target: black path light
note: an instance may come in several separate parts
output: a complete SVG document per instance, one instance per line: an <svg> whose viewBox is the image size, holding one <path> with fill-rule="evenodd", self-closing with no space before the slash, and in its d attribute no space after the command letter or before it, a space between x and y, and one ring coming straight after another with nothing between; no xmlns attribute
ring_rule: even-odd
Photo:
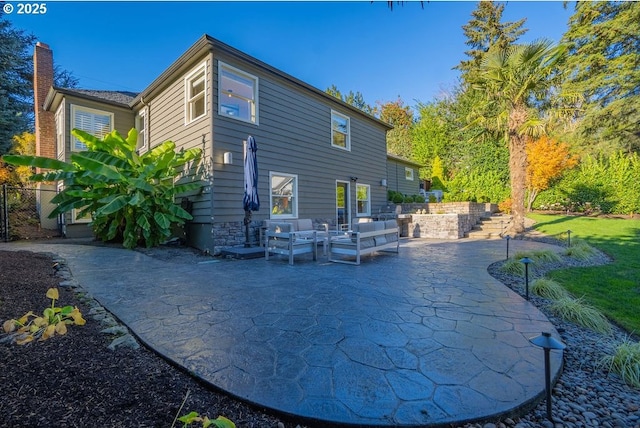
<svg viewBox="0 0 640 428"><path fill-rule="evenodd" d="M525 294L526 300L529 300L529 276L528 265L533 262L530 258L526 257L523 258L519 260L525 265Z"/></svg>
<svg viewBox="0 0 640 428"><path fill-rule="evenodd" d="M553 422L552 411L551 377L550 360L550 350L564 350L567 346L551 336L550 332L542 332L542 334L538 336L530 338L529 341L536 346L543 348L544 352L545 376L546 407L548 421Z"/></svg>
<svg viewBox="0 0 640 428"><path fill-rule="evenodd" d="M566 246L571 247L571 230L567 230L568 240L568 245Z"/></svg>
<svg viewBox="0 0 640 428"><path fill-rule="evenodd" d="M510 235L506 235L505 237L506 241L506 258L508 261L509 257L509 242L511 238Z"/></svg>

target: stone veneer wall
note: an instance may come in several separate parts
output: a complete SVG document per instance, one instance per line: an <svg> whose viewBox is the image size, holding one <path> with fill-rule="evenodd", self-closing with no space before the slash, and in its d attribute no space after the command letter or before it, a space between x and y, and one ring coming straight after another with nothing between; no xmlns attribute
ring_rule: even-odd
<svg viewBox="0 0 640 428"><path fill-rule="evenodd" d="M243 221L234 222L213 223L211 231L213 238L213 255L219 254L224 247L243 246L245 242L245 227ZM260 234L263 224L263 220L252 220L249 226L249 235L252 246L258 245L260 238ZM329 219L313 219L314 226L321 224L328 224L330 229L335 229L335 220ZM200 248L200 246L195 247Z"/></svg>
<svg viewBox="0 0 640 428"><path fill-rule="evenodd" d="M464 237L482 217L489 216L497 211L497 205L491 204L468 202L456 202L452 203L402 204L402 214L411 214L411 220L408 225L409 232L409 236L418 238L451 239L459 239ZM415 212L419 211L426 210L427 214L419 214Z"/></svg>

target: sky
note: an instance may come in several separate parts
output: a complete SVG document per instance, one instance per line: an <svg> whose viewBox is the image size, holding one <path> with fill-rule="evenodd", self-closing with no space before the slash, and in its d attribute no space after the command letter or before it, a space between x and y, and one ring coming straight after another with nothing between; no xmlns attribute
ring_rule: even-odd
<svg viewBox="0 0 640 428"><path fill-rule="evenodd" d="M47 1L45 14L18 14L18 2L6 1L14 7L13 13L4 15L18 28L34 35L52 48L56 65L68 70L79 80L79 88L142 91L205 33L322 90L334 85L343 93L360 91L369 105L395 100L399 97L409 106L431 101L451 90L456 84L458 72L452 68L465 58L466 40L462 28L471 18L477 2L451 1L409 2L389 8L386 1L332 2L209 1L179 2L162 1L114 2L78 1ZM505 7L502 22L528 18L524 26L530 30L519 40L525 42L546 38L558 42L565 30L574 5L565 6L559 1L533 2L509 1Z"/></svg>

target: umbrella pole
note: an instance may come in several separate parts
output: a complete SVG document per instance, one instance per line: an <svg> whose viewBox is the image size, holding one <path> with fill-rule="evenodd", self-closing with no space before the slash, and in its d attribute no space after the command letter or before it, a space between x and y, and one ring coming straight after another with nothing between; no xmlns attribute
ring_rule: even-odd
<svg viewBox="0 0 640 428"><path fill-rule="evenodd" d="M244 224L245 226L245 242L244 247L246 248L250 248L251 246L249 235L249 225L251 221L251 215L252 217L251 211L247 210L245 212Z"/></svg>

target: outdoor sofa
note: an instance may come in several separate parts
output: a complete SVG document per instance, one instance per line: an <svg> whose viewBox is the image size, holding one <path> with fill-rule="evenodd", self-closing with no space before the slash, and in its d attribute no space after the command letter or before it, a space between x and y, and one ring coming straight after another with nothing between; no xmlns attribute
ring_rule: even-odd
<svg viewBox="0 0 640 428"><path fill-rule="evenodd" d="M399 252L399 230L397 222L394 218L393 220L385 220L359 223L353 224L353 230L330 238L328 244L328 257L330 261L335 262L359 265L361 260L361 256L379 251L388 250Z"/></svg>

